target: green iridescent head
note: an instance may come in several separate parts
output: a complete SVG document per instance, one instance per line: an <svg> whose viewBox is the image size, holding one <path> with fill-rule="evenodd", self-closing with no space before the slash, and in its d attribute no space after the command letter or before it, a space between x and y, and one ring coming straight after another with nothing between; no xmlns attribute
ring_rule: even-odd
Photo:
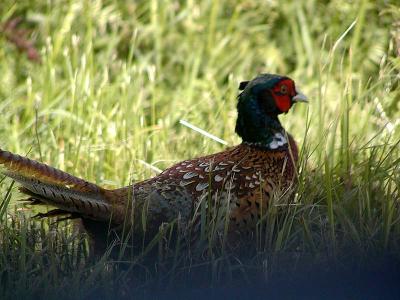
<svg viewBox="0 0 400 300"><path fill-rule="evenodd" d="M273 74L261 74L250 81L242 82L238 88L242 91L238 97L238 103L237 107L238 113L238 117L236 125L236 133L243 138L244 143L254 144L265 148L274 149L284 145L284 141L275 143L276 137L284 134L284 131L278 119L278 114L287 113L294 103L299 102L307 102L307 97L296 89L294 81L287 77Z"/></svg>

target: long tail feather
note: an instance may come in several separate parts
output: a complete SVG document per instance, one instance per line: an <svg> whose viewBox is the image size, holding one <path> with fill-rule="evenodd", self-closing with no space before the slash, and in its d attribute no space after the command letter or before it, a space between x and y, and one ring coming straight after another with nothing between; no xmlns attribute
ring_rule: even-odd
<svg viewBox="0 0 400 300"><path fill-rule="evenodd" d="M112 208L106 197L106 190L94 184L42 163L0 149L0 172L20 183L24 187L20 190L34 198L55 206L60 209L69 212L78 214L85 217L97 220L109 220L112 212Z"/></svg>

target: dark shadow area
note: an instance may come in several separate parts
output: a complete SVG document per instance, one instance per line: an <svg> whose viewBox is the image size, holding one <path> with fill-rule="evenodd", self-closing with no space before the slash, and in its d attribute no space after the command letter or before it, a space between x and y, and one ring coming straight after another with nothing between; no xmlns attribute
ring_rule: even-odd
<svg viewBox="0 0 400 300"><path fill-rule="evenodd" d="M156 299L276 299L400 299L400 261L389 255L371 260L362 264L350 263L342 265L333 262L329 265L309 267L305 266L299 267L295 273L283 273L275 278L267 280L262 279L263 275L248 277L249 282L239 281L229 284L206 288L196 287L197 282L193 278L192 287L181 288L178 287L167 292L160 292L148 293L148 297ZM135 295L130 295L133 299Z"/></svg>

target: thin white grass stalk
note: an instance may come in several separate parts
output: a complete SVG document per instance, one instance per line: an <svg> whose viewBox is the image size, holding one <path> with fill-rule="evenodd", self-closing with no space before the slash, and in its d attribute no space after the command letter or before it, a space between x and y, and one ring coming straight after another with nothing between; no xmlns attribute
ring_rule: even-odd
<svg viewBox="0 0 400 300"><path fill-rule="evenodd" d="M332 49L331 53L333 54L335 51L337 47L340 43L347 35L352 29L356 24L357 22L357 17L344 32L336 41Z"/></svg>
<svg viewBox="0 0 400 300"><path fill-rule="evenodd" d="M224 145L228 145L228 143L224 140L214 135L213 135L206 131L202 129L197 127L190 123L186 121L181 119L179 122L181 124L207 137Z"/></svg>
<svg viewBox="0 0 400 300"><path fill-rule="evenodd" d="M150 169L158 174L162 172L162 170L154 166L153 165L146 162L140 159L138 159L139 162Z"/></svg>

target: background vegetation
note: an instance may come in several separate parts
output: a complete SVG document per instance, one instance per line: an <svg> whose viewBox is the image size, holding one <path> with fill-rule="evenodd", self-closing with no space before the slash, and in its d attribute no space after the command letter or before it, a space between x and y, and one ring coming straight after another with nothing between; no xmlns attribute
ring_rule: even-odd
<svg viewBox="0 0 400 300"><path fill-rule="evenodd" d="M360 262L389 260L391 266L398 266L400 246L400 93L399 82L400 60L400 8L395 1L356 0L352 1L246 1L159 1L21 1L3 0L0 9L0 19L3 25L0 40L0 147L44 162L107 187L117 187L146 178L180 160L222 150L226 147L178 123L183 119L235 145L241 141L234 133L236 99L239 81L251 79L259 72L288 74L311 100L309 106L297 106L281 119L286 129L294 135L301 148L299 187L295 205L286 208L285 217L275 222L278 212L271 210L269 235L262 244L252 245L244 257L212 251L196 260L183 250L146 259L144 251L128 262L111 259L106 253L101 261L92 261L88 256L87 238L70 222L56 223L52 220L32 221L33 211L15 202L21 196L8 178L0 181L0 298L41 297L73 298L146 296L154 287L162 291L174 290L180 278L184 287L228 287L236 282L251 284L289 278L289 274L304 274L310 266L345 265L353 272ZM9 22L16 17L22 18L17 27ZM276 285L269 295L278 295Z"/></svg>

